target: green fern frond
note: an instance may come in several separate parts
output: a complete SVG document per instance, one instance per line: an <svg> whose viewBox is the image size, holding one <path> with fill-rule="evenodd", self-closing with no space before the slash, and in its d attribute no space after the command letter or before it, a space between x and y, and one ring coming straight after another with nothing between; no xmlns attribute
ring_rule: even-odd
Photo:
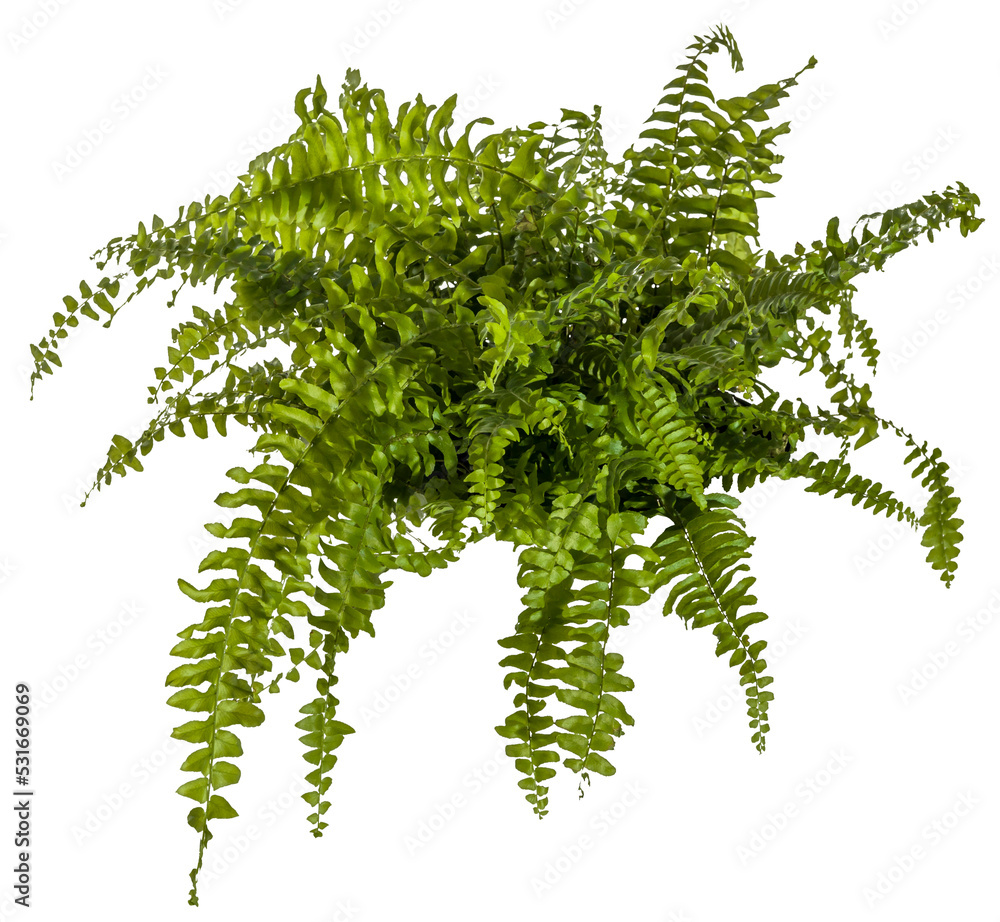
<svg viewBox="0 0 1000 922"><path fill-rule="evenodd" d="M473 422L468 453L469 462L472 469L465 479L469 486L470 496L474 498L474 507L486 527L490 524L503 487L503 466L501 462L507 445L519 439L519 430L525 427L524 421L491 413L476 412L469 421Z"/></svg>
<svg viewBox="0 0 1000 922"><path fill-rule="evenodd" d="M767 641L750 642L746 629L767 618L763 612L755 611L741 614L739 610L755 605L758 599L749 592L755 582L752 576L738 577L739 572L748 570L749 548L754 540L745 533L743 523L733 511L738 501L725 495L709 494L706 498L706 509L700 509L691 502L675 505L665 510L673 521L650 546L659 554L659 561L648 565L656 577L654 590L670 585L670 591L664 605L664 614L675 612L693 628L711 626L717 639L716 656L730 653L730 666L739 666L740 682L745 688L752 738L758 751L763 751L768 730L767 708L774 695L766 688L774 679L764 674L766 662L761 656Z"/></svg>
<svg viewBox="0 0 1000 922"><path fill-rule="evenodd" d="M805 491L823 494L831 492L836 496L849 495L853 506L860 504L866 509L870 508L877 514L884 514L917 527L918 522L917 515L913 510L881 485L852 472L849 464L838 459L819 461L816 453L810 452L789 465L786 469L787 476L808 478L812 481Z"/></svg>
<svg viewBox="0 0 1000 922"><path fill-rule="evenodd" d="M648 381L618 399L620 409L617 418L621 431L646 456L655 461L659 469L658 479L678 491L688 493L699 507L706 508L703 490L705 475L699 457L701 451L696 423L680 415L676 392L661 380L658 385ZM631 402L631 418L623 407Z"/></svg>
<svg viewBox="0 0 1000 922"><path fill-rule="evenodd" d="M305 716L294 725L306 733L299 739L307 748L304 760L317 767L306 775L306 781L314 788L301 796L315 811L306 818L313 826L311 833L319 838L328 824L321 818L331 807L330 801L323 799L333 781L329 773L337 762L336 750L347 735L355 731L349 725L336 719L336 709L340 702L333 694L332 689L337 680L334 670L336 654L347 650L347 640L342 631L335 631L328 634L324 643L324 652L321 665L322 676L316 682L317 697L299 709Z"/></svg>
<svg viewBox="0 0 1000 922"><path fill-rule="evenodd" d="M566 653L564 666L555 673L564 686L555 690L558 701L582 713L556 720L555 725L565 732L556 734L556 742L568 755L562 759L567 767L581 774L580 797L584 796L582 781L590 782L588 771L611 776L616 770L605 754L615 747L615 739L623 733L623 724L631 726L633 722L618 695L633 688L633 681L621 674L622 655L607 650L612 630L628 624L628 606L640 605L648 600L651 577L645 570L625 567L625 559L636 552L635 540L646 528L646 516L627 512L615 512L608 515L599 549L601 553L591 564L577 571L577 577L593 580L576 593L576 599L584 604L572 608L565 622L571 626L566 641L577 644Z"/></svg>
<svg viewBox="0 0 1000 922"><path fill-rule="evenodd" d="M965 522L955 515L961 499L956 496L947 476L949 465L942 460L942 451L938 448L930 449L927 442L919 443L907 432L888 420L880 420L883 426L891 428L904 439L906 446L912 449L903 462L907 465L914 461L918 462L910 472L930 494L917 524L922 530L921 545L929 549L926 559L935 571L940 571L941 579L949 588L956 574L959 544L963 537L960 529Z"/></svg>
<svg viewBox="0 0 1000 922"><path fill-rule="evenodd" d="M507 754L515 758L515 767L526 777L519 782L536 814L543 817L548 810L548 781L556 772L548 763L559 761L552 716L544 713L547 699L557 691L558 686L544 683L556 680L567 661L567 652L560 644L572 639L574 634L567 621L566 603L572 596L572 586L587 556L597 551L602 533L598 507L578 493L567 493L555 500L548 521L533 531L534 545L526 547L519 556L518 584L528 590L522 598L525 608L518 617L515 633L500 641L500 646L519 651L504 658L500 665L513 669L505 677L505 687L515 684L522 689L514 698L515 710L497 730L503 737L520 741L506 746Z"/></svg>

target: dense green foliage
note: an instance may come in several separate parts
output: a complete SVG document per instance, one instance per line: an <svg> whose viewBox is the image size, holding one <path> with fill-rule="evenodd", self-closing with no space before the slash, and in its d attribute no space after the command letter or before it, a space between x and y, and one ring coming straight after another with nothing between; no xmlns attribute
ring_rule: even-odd
<svg viewBox="0 0 1000 922"><path fill-rule="evenodd" d="M225 432L229 420L256 430L259 465L227 472L235 487L215 500L230 516L205 527L219 541L199 567L212 581L179 588L206 609L170 652L186 661L169 673L170 703L194 716L173 732L196 747L181 767L195 776L178 790L196 802L187 819L201 837L191 902L212 821L237 815L220 790L239 781L240 729L262 723L262 694L298 681L304 665L319 675L301 714L313 834L322 835L336 753L351 728L337 718L336 663L362 631L370 634L394 569L426 575L456 559L463 546L489 535L518 546L523 608L501 645L513 710L499 727L534 812L544 816L556 762L581 775L614 773L608 756L630 718L621 696L633 686L607 642L634 606L667 589L664 611L711 630L744 685L753 743L764 750L772 682L752 626L762 620L747 563L751 545L733 495L769 477L793 478L919 528L932 566L951 584L962 525L942 454L877 414L848 366L856 353L874 369L878 354L872 330L852 309L853 279L956 220L963 236L978 226L977 197L962 184L884 213L863 216L845 238L833 218L822 239L782 257L758 248L758 202L777 179L775 143L790 126L764 124L800 74L735 98L717 99L707 86L706 57L722 49L743 69L735 39L723 28L697 40L639 136L645 143L611 163L602 143L600 115L563 109L560 122L471 136L480 119L453 129L454 95L440 106L404 102L393 119L384 98L349 69L335 115L320 81L296 97L300 124L288 142L255 158L231 195L188 205L171 224L158 218L95 253L100 270L112 261L123 271L81 288L34 351L36 379L59 364L56 347L81 315L106 321L155 280L179 278L180 286L232 282L232 299L179 324L149 399L160 411L136 441L116 436L94 487L132 470L165 434ZM890 428L905 441L911 471L931 495L920 514L849 466L846 455ZM784 397L761 379L780 360L820 373L828 391L827 407ZM830 436L842 449L830 459L794 454L808 432ZM284 357L252 362L252 350L281 343ZM125 298L119 287L130 275L138 281Z"/></svg>

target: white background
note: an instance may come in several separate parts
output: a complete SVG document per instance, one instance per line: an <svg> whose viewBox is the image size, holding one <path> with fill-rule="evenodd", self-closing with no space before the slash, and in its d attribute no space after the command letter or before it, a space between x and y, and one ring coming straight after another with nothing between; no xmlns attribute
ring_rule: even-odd
<svg viewBox="0 0 1000 922"><path fill-rule="evenodd" d="M0 724L12 767L13 683L26 680L35 689L33 903L29 919L218 919L577 919L582 916L705 922L745 919L994 919L998 845L998 620L995 372L998 238L995 97L997 12L971 0L807 4L785 0L712 4L613 2L476 4L430 0L349 4L194 0L162 4L8 1L0 18L4 204L0 212L0 257L7 322L0 347L4 443L0 552L4 624ZM619 774L595 782L581 801L569 774L554 786L549 817L534 818L494 729L510 710L495 640L509 633L520 606L512 549L484 541L445 574L397 579L376 619L378 638L357 641L341 669L342 716L359 730L339 751L327 836L317 841L306 830L297 708L311 696L311 680L269 698L266 724L244 734L243 781L230 792L241 817L217 823L196 910L185 905L197 836L183 821L191 803L174 793L188 746L168 736L184 714L164 704L176 633L201 615L175 584L195 574L227 467L246 463L253 434L238 428L226 439L167 439L137 472L77 505L115 432L131 435L151 416L145 389L192 297L167 312L163 282L132 303L107 331L87 321L62 350L64 366L28 399L29 350L81 278L99 279L87 256L107 241L209 192L228 191L251 157L291 133L293 95L321 74L334 101L347 66L386 91L391 109L420 92L431 103L458 92L466 119L486 113L500 126L558 119L559 109L603 106L608 147L616 157L633 141L688 43L720 21L734 29L747 69L734 76L723 53L709 59L716 95L732 95L793 74L814 54L819 60L780 110L795 126L781 141L783 180L763 207L763 246L783 250L819 237L833 214L848 228L859 214L912 200L961 179L982 197L985 225L967 239L951 229L858 281L857 309L873 323L883 353L873 405L943 451L954 472L965 536L956 583L948 591L925 561L918 537L847 503L784 484L747 498L758 588L775 696L767 752L754 752L734 671L713 656L714 638L646 608L620 646L636 686L627 703L636 720L612 754ZM918 502L899 444L884 437L858 454L854 466ZM11 913L13 814L4 804L0 919ZM88 153L85 143L104 118L111 127ZM904 695L917 670L932 676L916 694ZM223 299L198 288L194 303L216 306Z"/></svg>

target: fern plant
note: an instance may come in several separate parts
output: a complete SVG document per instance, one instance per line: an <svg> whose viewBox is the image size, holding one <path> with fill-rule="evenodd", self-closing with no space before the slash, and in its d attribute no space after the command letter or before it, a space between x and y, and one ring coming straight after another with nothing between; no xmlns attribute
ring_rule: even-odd
<svg viewBox="0 0 1000 922"><path fill-rule="evenodd" d="M322 836L337 752L352 728L337 718L337 664L361 632L371 634L394 569L426 575L453 562L466 545L490 535L518 547L523 608L500 642L513 709L498 727L535 814L546 814L550 782L560 762L584 781L616 771L608 756L631 719L622 696L634 686L608 640L634 607L665 588L664 612L711 631L745 688L752 743L764 751L772 680L752 625L762 621L748 564L751 544L734 495L767 478L798 479L919 529L930 565L951 585L962 525L942 454L878 413L848 364L858 356L874 370L879 353L871 327L851 309L855 278L954 221L963 236L979 227L978 197L961 183L886 212L862 216L846 237L834 217L819 240L781 256L759 248L758 204L778 177L776 143L790 123L765 124L802 72L744 95L717 100L707 84L707 58L722 49L739 72L742 56L728 28L696 39L639 137L616 163L602 144L600 108L471 138L479 117L460 130L452 124L456 95L435 107L418 97L391 115L383 94L348 69L335 114L320 79L296 96L297 128L288 141L254 158L230 195L189 204L172 223L158 217L93 254L98 266L120 270L70 296L37 346L32 382L59 366L58 344L83 316L109 323L128 302L158 279L177 279L170 306L184 286L232 284L232 298L179 324L148 398L159 410L137 440L116 435L91 491L134 469L165 434L225 432L231 421L257 432L255 465L226 472L234 486L216 499L227 520L205 526L219 544L200 563L201 582L178 581L183 594L206 608L170 652L184 661L167 675L171 705L191 714L172 734L192 744L179 793L195 801L187 820L200 836L189 901L197 905L197 876L216 821L238 814L221 790L240 780L241 732L264 721L263 698L310 672L316 683L301 709L312 833ZM851 467L846 456L888 429L905 441L911 472L931 495L919 513ZM825 407L782 395L762 379L783 360L822 375L829 396ZM830 436L840 452L827 460L795 451L808 432ZM254 361L253 350L277 344L283 356Z"/></svg>

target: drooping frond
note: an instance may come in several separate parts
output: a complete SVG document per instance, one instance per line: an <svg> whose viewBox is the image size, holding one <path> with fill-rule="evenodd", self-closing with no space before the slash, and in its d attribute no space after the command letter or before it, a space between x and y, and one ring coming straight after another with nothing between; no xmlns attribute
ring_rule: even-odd
<svg viewBox="0 0 1000 922"><path fill-rule="evenodd" d="M942 460L942 451L938 448L930 448L927 442L919 443L908 433L890 421L880 420L882 426L892 429L903 438L907 447L911 449L904 461L905 465L917 461L910 474L930 493L917 524L922 531L921 545L929 549L926 559L934 570L941 571L940 577L946 586L950 586L956 573L959 544L963 536L959 530L965 522L956 515L960 500L956 495L947 475L950 466Z"/></svg>
<svg viewBox="0 0 1000 922"><path fill-rule="evenodd" d="M307 748L304 760L317 767L306 775L306 780L314 789L302 794L303 798L315 811L306 818L313 825L312 834L319 838L328 824L322 818L331 806L330 800L323 800L333 780L329 773L337 762L336 750L347 735L354 732L352 727L336 719L336 709L340 702L331 691L337 680L334 670L336 654L347 650L347 640L342 631L334 631L327 634L323 644L324 648L319 667L322 673L316 684L317 696L299 710L305 716L294 725L306 733L299 739ZM305 661L313 666L308 656Z"/></svg>
<svg viewBox="0 0 1000 922"><path fill-rule="evenodd" d="M636 546L636 539L645 529L646 517L635 513L613 511L604 522L598 556L591 564L577 571L577 577L592 580L576 593L576 601L583 603L570 609L566 641L577 644L566 652L566 665L555 675L564 685L556 690L558 701L581 713L557 719L555 723L563 732L555 734L557 745L567 753L562 762L589 783L589 771L611 776L616 770L605 754L612 750L625 725L631 726L634 722L619 697L620 693L633 689L633 681L620 673L624 661L621 655L608 649L612 629L628 625L628 607L643 604L649 597L650 575L644 570L625 566L626 558L636 553L647 557L648 549Z"/></svg>
<svg viewBox="0 0 1000 922"><path fill-rule="evenodd" d="M559 689L552 683L567 666L567 651L561 644L573 638L568 603L573 597L572 587L587 559L598 552L602 533L598 507L579 493L567 493L553 500L553 509L546 522L532 530L532 543L519 556L518 584L528 590L521 599L525 607L518 617L514 633L499 642L502 647L518 651L502 659L501 665L512 669L504 678L505 688L516 685L521 689L514 696L515 710L497 730L503 737L520 741L508 745L506 752L515 759L515 766L525 777L518 783L527 793L526 798L540 817L547 813L549 779L556 773L549 763L560 761L555 746L558 734L553 730L554 717L544 713L548 698Z"/></svg>
<svg viewBox="0 0 1000 922"><path fill-rule="evenodd" d="M749 592L755 581L752 576L739 574L748 570L749 548L755 540L745 533L743 523L733 511L738 501L725 495L709 494L706 498L707 508L702 510L690 502L673 505L665 510L673 522L650 545L661 559L648 565L655 575L654 591L662 586L670 586L663 613L677 612L687 625L697 628L711 626L717 639L716 655L730 654L730 666L739 666L740 682L745 688L752 739L758 751L763 751L769 726L767 719L768 703L774 696L767 688L774 679L764 674L767 662L760 656L767 644L764 640L752 642L746 633L750 626L767 618L761 611L740 612L745 608L752 608L758 599Z"/></svg>
<svg viewBox="0 0 1000 922"><path fill-rule="evenodd" d="M803 477L812 481L805 491L823 494L831 492L836 496L850 495L852 505L861 504L864 509L871 508L875 514L883 514L917 526L917 515L911 508L893 495L891 491L882 488L882 484L853 473L849 464L838 459L818 460L816 453L810 452L788 465L786 469L787 475Z"/></svg>

